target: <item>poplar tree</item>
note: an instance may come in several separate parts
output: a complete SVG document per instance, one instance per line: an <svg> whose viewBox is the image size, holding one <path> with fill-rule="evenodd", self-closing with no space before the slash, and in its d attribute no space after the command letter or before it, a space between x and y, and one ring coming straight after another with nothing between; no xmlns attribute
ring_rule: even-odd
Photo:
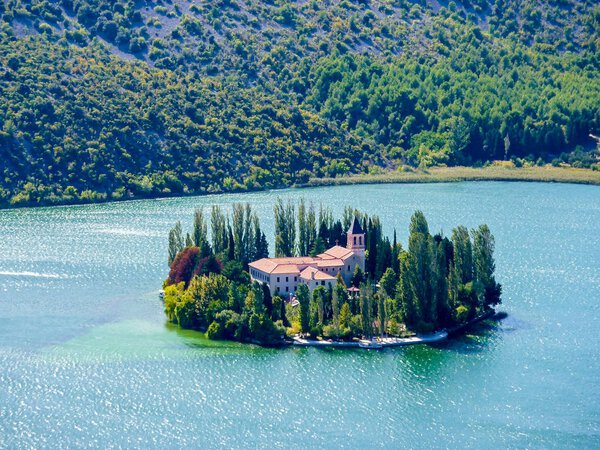
<svg viewBox="0 0 600 450"><path fill-rule="evenodd" d="M207 225L204 219L203 213L202 209L196 209L194 213L193 229L192 236L192 240L194 245L200 248L200 253L201 257L204 257L210 255L212 251L208 242L207 233Z"/></svg>
<svg viewBox="0 0 600 450"><path fill-rule="evenodd" d="M228 243L228 239L226 223L226 218L219 205L213 205L211 209L211 227L212 245L214 253L219 254L225 252Z"/></svg>
<svg viewBox="0 0 600 450"><path fill-rule="evenodd" d="M249 204L233 204L233 221L232 230L234 242L234 251L235 259L243 265L246 270L252 256L252 247L254 246L253 229L252 223L253 221L251 208Z"/></svg>
<svg viewBox="0 0 600 450"><path fill-rule="evenodd" d="M449 324L452 317L449 298L448 277L448 261L447 256L448 252L447 247L451 245L448 239L438 235L434 238L433 251L432 271L433 277L432 281L433 294L435 298L435 303L437 307L437 320L438 324Z"/></svg>
<svg viewBox="0 0 600 450"><path fill-rule="evenodd" d="M473 267L472 246L468 230L465 226L458 226L453 230L452 237L452 241L454 249L454 264L455 276L460 284L465 284L473 280Z"/></svg>
<svg viewBox="0 0 600 450"><path fill-rule="evenodd" d="M396 290L396 299L397 309L401 311L402 317L406 325L410 327L411 326L417 324L421 321L421 310L420 305L416 304L414 299L413 290L411 286L409 264L409 256L408 252L404 251L399 256L399 281Z"/></svg>
<svg viewBox="0 0 600 450"><path fill-rule="evenodd" d="M307 216L306 207L304 199L300 199L298 207L298 254L302 256L307 255L310 249L308 239L308 235Z"/></svg>
<svg viewBox="0 0 600 450"><path fill-rule="evenodd" d="M184 249L184 241L182 229L181 222L178 221L173 229L170 230L169 235L168 264L170 266L179 252Z"/></svg>
<svg viewBox="0 0 600 450"><path fill-rule="evenodd" d="M295 256L294 255L296 236L296 229L294 207L290 200L284 205L283 201L279 198L274 206L275 226L275 257Z"/></svg>
<svg viewBox="0 0 600 450"><path fill-rule="evenodd" d="M414 302L420 306L421 314L421 319L426 323L431 324L435 324L437 316L437 308L432 290L432 272L433 244L431 235L429 233L427 221L421 211L416 211L411 219L409 239L408 260L408 279L412 293Z"/></svg>
<svg viewBox="0 0 600 450"><path fill-rule="evenodd" d="M308 255L312 249L317 239L317 228L315 211L314 204L311 202L309 206L307 217L307 235L306 252L300 256Z"/></svg>
<svg viewBox="0 0 600 450"><path fill-rule="evenodd" d="M487 225L483 224L476 229L472 231L474 243L473 246L473 265L474 277L477 283L482 286L483 291L483 295L480 295L480 306L483 307L500 303L501 285L497 283L494 276L495 268L495 263L493 255L495 246L495 240Z"/></svg>

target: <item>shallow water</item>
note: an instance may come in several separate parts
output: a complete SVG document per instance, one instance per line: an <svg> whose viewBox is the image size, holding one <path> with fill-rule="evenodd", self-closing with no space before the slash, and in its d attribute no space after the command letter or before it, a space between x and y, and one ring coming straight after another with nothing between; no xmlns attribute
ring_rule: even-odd
<svg viewBox="0 0 600 450"><path fill-rule="evenodd" d="M251 448L495 447L600 448L600 235L600 191L599 187L532 183L470 182L451 184L349 186L178 199L139 201L112 204L0 211L0 448L114 447L169 448L192 446ZM387 235L395 224L400 242L406 243L409 219L415 208L425 211L431 230L450 234L453 226L487 223L496 237L497 279L503 284L505 320L483 326L443 345L390 349L384 351L303 349L271 350L248 345L208 341L198 334L167 325L157 295L166 272L166 235L176 220L190 223L194 207L217 203L227 207L237 201L247 201L257 208L268 236L272 237L272 204L278 196L312 200L332 206L337 214L347 203L381 217Z"/></svg>

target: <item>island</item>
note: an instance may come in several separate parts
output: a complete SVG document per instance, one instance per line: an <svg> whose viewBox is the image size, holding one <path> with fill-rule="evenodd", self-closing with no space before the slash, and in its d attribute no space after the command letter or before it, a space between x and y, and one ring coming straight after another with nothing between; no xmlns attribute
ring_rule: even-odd
<svg viewBox="0 0 600 450"><path fill-rule="evenodd" d="M273 208L275 224L275 257L270 258L267 239L256 213L249 204L234 204L231 217L219 206L211 206L209 218L202 209L195 210L192 231L184 234L180 221L169 233L169 274L163 285L165 312L168 320L184 328L204 331L209 339L249 342L266 346L298 345L302 346L379 348L389 346L436 342L447 338L448 333L494 314L494 307L501 302L501 285L495 280L494 237L485 223L470 231L464 226L456 226L448 238L441 233L431 234L424 214L417 210L410 219L407 248L397 241L395 229L392 238L383 235L380 219L347 206L341 218L334 218L332 210L321 205L317 211L314 205L301 200L296 204L278 199Z"/></svg>

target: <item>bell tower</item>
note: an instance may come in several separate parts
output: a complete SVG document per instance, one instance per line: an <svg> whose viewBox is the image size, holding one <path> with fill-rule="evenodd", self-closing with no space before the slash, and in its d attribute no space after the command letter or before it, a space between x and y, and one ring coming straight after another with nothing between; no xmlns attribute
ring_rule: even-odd
<svg viewBox="0 0 600 450"><path fill-rule="evenodd" d="M351 225L347 233L347 249L352 250L359 259L358 263L364 272L365 266L365 233L361 226L357 217L355 216Z"/></svg>

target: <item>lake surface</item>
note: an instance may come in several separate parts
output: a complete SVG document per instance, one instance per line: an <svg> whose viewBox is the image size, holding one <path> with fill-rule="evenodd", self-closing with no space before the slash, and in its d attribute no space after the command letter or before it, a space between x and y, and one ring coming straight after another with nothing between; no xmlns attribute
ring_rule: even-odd
<svg viewBox="0 0 600 450"><path fill-rule="evenodd" d="M115 447L140 448L217 447L244 448L444 448L600 448L600 187L531 183L469 182L452 184L364 185L82 206L0 211L0 448ZM337 214L348 204L381 217L386 235L397 228L399 240L406 246L409 218L416 208L425 211L432 232L442 230L448 235L457 223L471 228L487 222L496 238L497 278L503 285L505 320L477 328L469 334L436 347L419 346L381 351L304 349L272 350L249 345L207 341L200 334L166 325L158 292L167 271L167 233L177 219L190 226L194 207L245 201L257 208L265 230L272 242L272 205L278 196L311 200L331 206Z"/></svg>

